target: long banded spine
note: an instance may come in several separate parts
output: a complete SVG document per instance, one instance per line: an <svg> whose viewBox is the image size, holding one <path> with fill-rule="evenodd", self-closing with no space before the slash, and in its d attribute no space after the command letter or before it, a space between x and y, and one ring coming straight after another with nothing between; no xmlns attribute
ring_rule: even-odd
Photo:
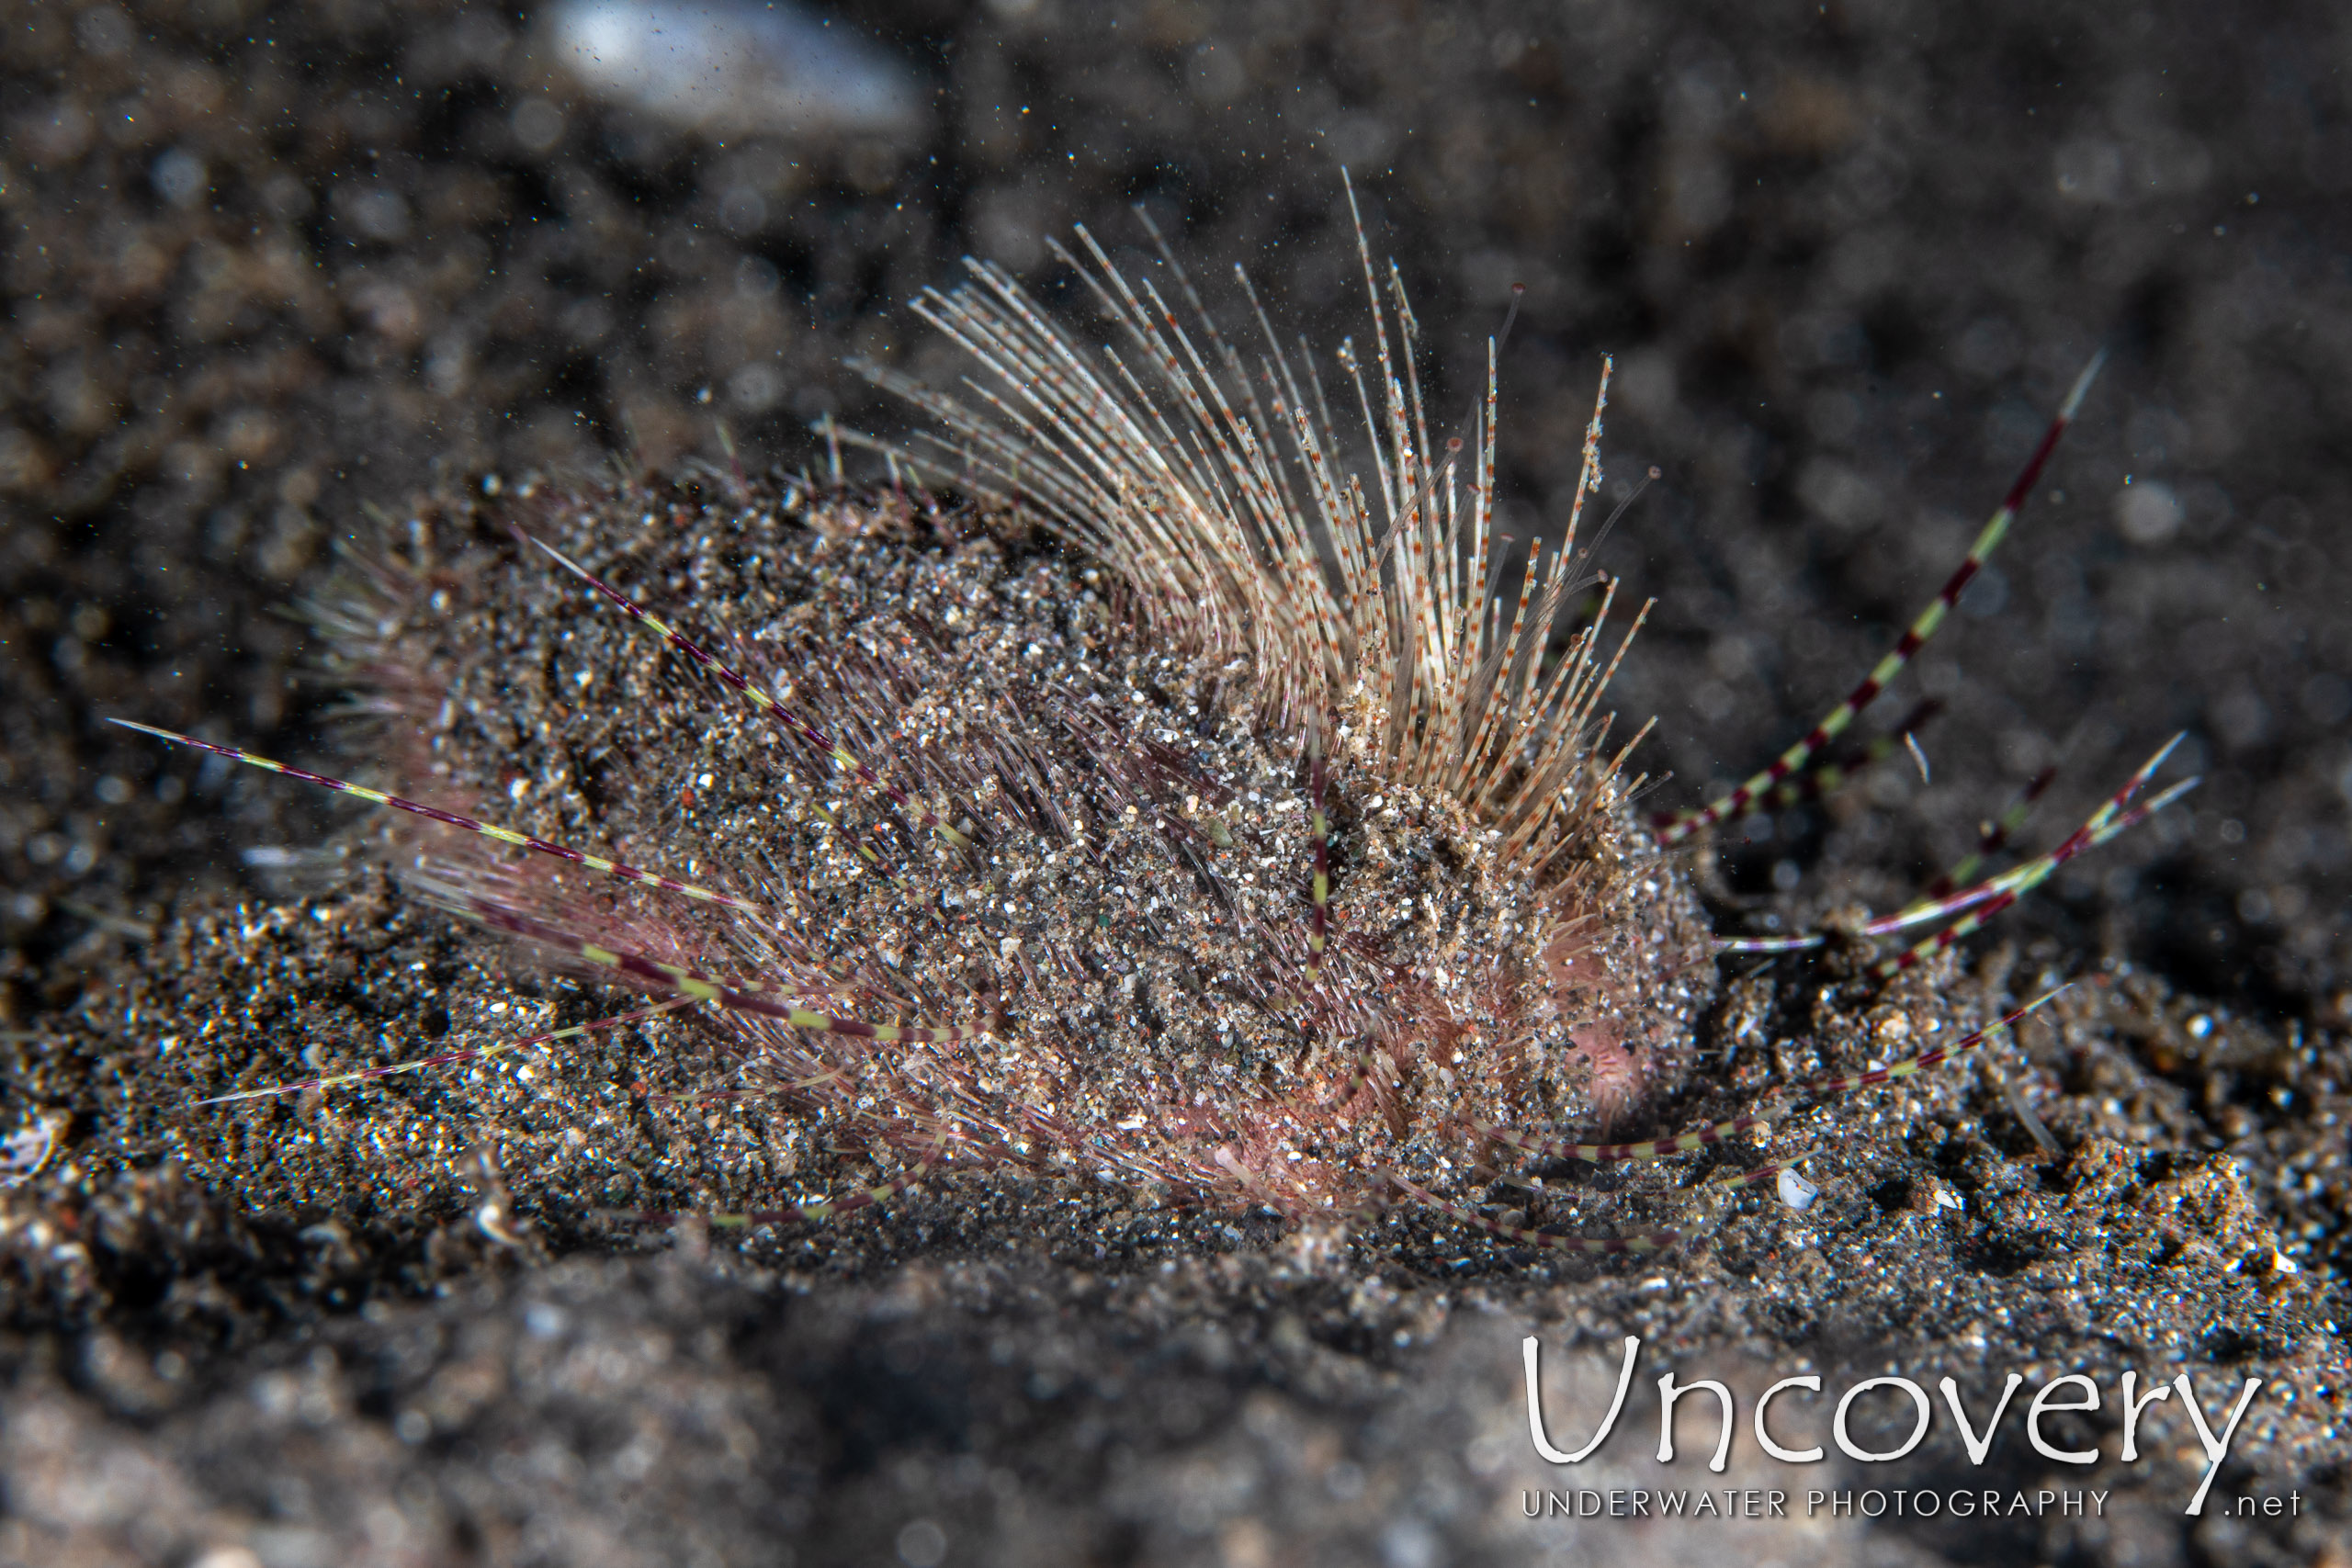
<svg viewBox="0 0 2352 1568"><path fill-rule="evenodd" d="M2057 863L2051 856L2065 859L2101 846L2144 821L2198 786L2202 780L2195 776L2170 784L2146 801L2108 818L2077 845L2061 847L1963 890L1922 901L1860 927L1857 935L1872 938L1889 936L1973 910L2000 899L2002 908L2043 881ZM1812 950L1826 946L1832 938L1820 932L1781 937L1750 937L1717 939L1713 951L1724 954L1772 954Z"/></svg>
<svg viewBox="0 0 2352 1568"><path fill-rule="evenodd" d="M1804 1089L1816 1095L1830 1095L1895 1081L1938 1066L1975 1049L2055 998L2065 987L2062 987L2011 1012L1998 1021L1946 1045L1937 1047L1885 1066L1809 1082Z"/></svg>
<svg viewBox="0 0 2352 1568"><path fill-rule="evenodd" d="M1962 891L1924 900L1864 928L1865 934L1884 935L1939 919L1983 905L2005 894L2024 892L2044 878L2046 856L2039 856ZM2066 857L2101 846L2137 826L2201 784L2201 777L2193 775L2165 787L2149 799L2109 818L2094 830L2083 843Z"/></svg>
<svg viewBox="0 0 2352 1568"><path fill-rule="evenodd" d="M1309 734L1310 779L1309 798L1313 848L1308 973L1310 982L1320 978L1329 942L1330 910L1329 826L1326 805L1327 765L1319 723Z"/></svg>
<svg viewBox="0 0 2352 1568"><path fill-rule="evenodd" d="M2075 416L2105 357L2103 350L2086 366L2000 505L1980 533L1960 567L1890 650L1844 701L1766 769L1715 802L1679 817L1657 830L1660 845L1676 845L1705 828L1743 812L1751 801L1797 772L1815 752L1836 738L1889 684L1942 624L1958 599L2003 541L2063 435Z"/></svg>
<svg viewBox="0 0 2352 1568"><path fill-rule="evenodd" d="M1924 905L1940 899L1971 884L1986 860L2000 852L2030 817L2033 805L2057 777L2058 768L2053 764L2043 767L2007 807L1999 817L1983 825L1976 846L1927 887L1917 904Z"/></svg>
<svg viewBox="0 0 2352 1568"><path fill-rule="evenodd" d="M2133 797L2186 735L2177 735L2154 755L2080 828L2052 851L2012 874L2002 890L1967 912L1960 920L1875 966L1873 975L1883 980L1940 953L1977 929L2051 876L2060 865L2110 835ZM2165 799L2177 795L2193 780L2166 792Z"/></svg>
<svg viewBox="0 0 2352 1568"><path fill-rule="evenodd" d="M442 1054L401 1063L213 1097L191 1102L198 1107L224 1104L337 1087L342 1085L483 1059L631 1023L697 1005L694 998L683 997L609 1018L566 1027L482 1048Z"/></svg>
<svg viewBox="0 0 2352 1568"><path fill-rule="evenodd" d="M887 1044L935 1044L978 1038L989 1032L984 1026L880 1024L851 1017L821 1012L761 994L764 987L729 983L645 954L609 947L510 908L476 897L458 911L493 929L534 942L590 964L616 972L639 984L731 1010L776 1020L795 1028L876 1041Z"/></svg>
<svg viewBox="0 0 2352 1568"><path fill-rule="evenodd" d="M131 720L109 716L107 722L354 797L429 819L437 823L582 866L628 883L657 888L698 901L713 903L765 917L763 907L739 897L642 869L619 861L578 851L531 835L349 782L291 766L234 747L214 743Z"/></svg>
<svg viewBox="0 0 2352 1568"><path fill-rule="evenodd" d="M1910 741L1943 707L1939 700L1930 698L1920 701L1896 726L1861 744L1834 754L1826 751L1815 754L1804 766L1775 786L1750 798L1738 813L1718 819L1723 822L1737 821L1761 811L1777 811L1833 795L1853 782L1863 771L1879 763ZM1645 820L1653 829L1668 828L1682 819L1683 812L1668 811L1651 814ZM1984 848L1986 854L1999 846L1996 842Z"/></svg>

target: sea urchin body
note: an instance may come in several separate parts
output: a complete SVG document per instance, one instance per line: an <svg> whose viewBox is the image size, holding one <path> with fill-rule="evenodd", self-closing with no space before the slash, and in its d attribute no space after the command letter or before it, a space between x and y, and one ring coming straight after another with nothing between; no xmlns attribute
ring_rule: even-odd
<svg viewBox="0 0 2352 1568"><path fill-rule="evenodd" d="M1600 488L1598 406L1565 540L1504 540L1494 522L1495 367L1459 437L1432 441L1402 282L1364 265L1374 352L1340 352L1340 400L1362 418L1351 446L1314 365L1264 332L1253 366L1216 327L1170 259L1164 281L1192 307L1181 321L1151 278L1130 282L1080 231L1090 259L1061 258L1092 290L1114 342L1090 347L994 267L918 308L978 362L962 401L876 371L933 419L930 438L887 453L895 482L870 491L700 474L523 492L504 511L514 547L435 569L423 553L383 572L373 608L340 617L341 641L401 739L385 761L402 795L317 780L398 807L413 884L555 964L644 990L699 1013L719 1032L734 1076L698 1092L772 1100L786 1111L778 1171L835 1183L835 1197L779 1200L775 1215L834 1213L931 1177L1010 1167L1304 1220L1351 1215L1408 1195L1515 1237L1597 1251L1663 1244L1663 1230L1600 1239L1535 1235L1476 1214L1475 1178L1500 1150L1604 1161L1700 1147L1757 1118L1635 1145L1561 1145L1552 1131L1616 1117L1677 1072L1714 979L1710 936L1686 884L1629 808L1625 755L1599 704L1629 631L1604 641L1616 589L1577 552L1582 502ZM1958 912L2014 897L2057 863L2044 861L1944 904ZM1882 1081L1969 1049L1982 1032L1908 1062L1815 1089ZM2055 857L2111 834L2145 771ZM1873 695L1958 592L1951 586L1868 688ZM944 478L971 500L950 502L898 482L904 472ZM1956 582L1998 541L2013 495ZM410 799L493 803L467 816Z"/></svg>

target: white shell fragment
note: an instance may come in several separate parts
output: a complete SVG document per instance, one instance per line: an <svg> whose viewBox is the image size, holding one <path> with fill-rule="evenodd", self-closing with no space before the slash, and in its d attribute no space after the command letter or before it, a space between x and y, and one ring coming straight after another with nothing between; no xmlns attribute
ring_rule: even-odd
<svg viewBox="0 0 2352 1568"><path fill-rule="evenodd" d="M781 0L567 0L551 11L549 26L557 57L593 93L687 128L719 135L771 133L906 137L921 133L929 118L914 73L841 20L817 17Z"/></svg>
<svg viewBox="0 0 2352 1568"><path fill-rule="evenodd" d="M1803 1212L1808 1208L1819 1194L1819 1188L1793 1168L1782 1168L1777 1180L1778 1194L1783 1203L1792 1211Z"/></svg>
<svg viewBox="0 0 2352 1568"><path fill-rule="evenodd" d="M0 1140L0 1190L14 1187L36 1175L52 1155L63 1118L41 1116Z"/></svg>

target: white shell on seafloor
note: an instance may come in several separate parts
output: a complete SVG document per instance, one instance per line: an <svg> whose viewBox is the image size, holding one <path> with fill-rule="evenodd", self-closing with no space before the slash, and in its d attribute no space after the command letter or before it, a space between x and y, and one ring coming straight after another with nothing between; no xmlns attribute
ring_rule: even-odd
<svg viewBox="0 0 2352 1568"><path fill-rule="evenodd" d="M0 1139L0 1190L15 1187L40 1172L55 1150L57 1135L65 1122L62 1116L51 1115L33 1118L17 1131Z"/></svg>
<svg viewBox="0 0 2352 1568"><path fill-rule="evenodd" d="M1792 1210L1802 1212L1808 1208L1818 1195L1819 1188L1792 1168L1785 1168L1778 1174L1777 1190L1781 1201Z"/></svg>
<svg viewBox="0 0 2352 1568"><path fill-rule="evenodd" d="M718 134L840 134L905 137L922 133L929 117L915 73L842 21L815 16L780 0L566 0L549 14L549 28L560 60L590 92L692 129Z"/></svg>

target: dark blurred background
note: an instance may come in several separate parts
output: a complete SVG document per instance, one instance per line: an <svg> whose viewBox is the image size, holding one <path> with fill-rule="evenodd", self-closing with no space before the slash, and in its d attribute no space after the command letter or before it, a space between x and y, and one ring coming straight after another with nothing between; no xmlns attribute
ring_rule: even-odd
<svg viewBox="0 0 2352 1568"><path fill-rule="evenodd" d="M1339 169L1353 172L1376 253L1396 256L1414 294L1436 409L1465 408L1516 283L1526 294L1503 364L1506 520L1521 536L1559 525L1602 353L1618 365L1606 446L1612 495L1652 463L1665 475L1611 536L1601 562L1660 604L1617 687L1620 709L1661 721L1643 757L1663 805L1690 805L1792 739L1860 674L1955 564L2080 365L2102 344L2114 356L2015 537L1877 720L1936 695L1931 785L1897 761L1828 807L1784 814L1726 844L1724 902L1786 890L1788 919L1855 897L1888 908L1929 880L2045 764L2062 768L2028 840L2050 844L2174 729L2189 735L2170 773L2206 776L2189 803L2068 871L2004 931L2057 969L2112 954L2290 1016L2343 1022L2352 972L2341 916L2352 886L2352 622L2345 615L2352 378L2352 19L2331 5L1718 5L1001 0L669 14L664 46L703 50L690 100L673 93L646 41L662 6L43 2L0 6L0 214L8 330L0 345L0 1025L24 1030L110 944L140 940L188 885L267 877L333 825L334 805L102 726L120 713L311 761L334 759L332 689L300 682L307 634L284 611L329 570L334 547L436 486L718 455L722 421L752 462L812 460L812 419L902 424L840 365L852 353L954 374L905 303L978 253L1080 310L1044 244L1082 220L1123 258L1148 265L1136 202L1171 233L1214 301L1241 263L1280 319L1328 352L1364 312Z"/></svg>

